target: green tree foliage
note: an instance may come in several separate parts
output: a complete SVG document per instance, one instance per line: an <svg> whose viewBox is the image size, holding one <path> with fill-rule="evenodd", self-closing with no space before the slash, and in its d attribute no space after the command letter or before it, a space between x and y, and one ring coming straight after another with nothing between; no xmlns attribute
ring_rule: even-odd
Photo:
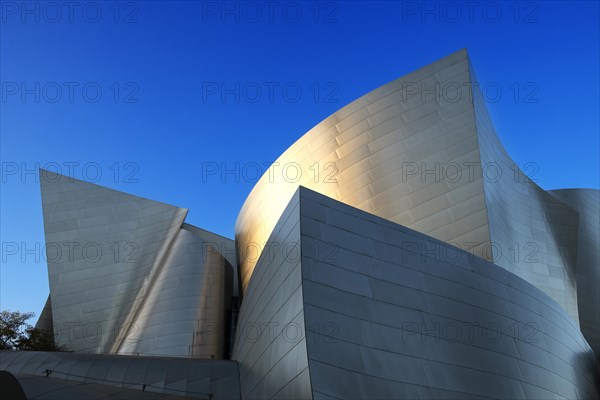
<svg viewBox="0 0 600 400"><path fill-rule="evenodd" d="M4 310L0 312L0 349L17 350L42 351L66 351L60 346L55 345L52 333L45 330L37 329L26 322L36 315L33 313L23 313L15 311Z"/></svg>
<svg viewBox="0 0 600 400"><path fill-rule="evenodd" d="M22 338L27 335L27 329L33 328L26 322L36 314L30 313L12 312L8 310L3 310L0 314L0 349L18 349Z"/></svg>

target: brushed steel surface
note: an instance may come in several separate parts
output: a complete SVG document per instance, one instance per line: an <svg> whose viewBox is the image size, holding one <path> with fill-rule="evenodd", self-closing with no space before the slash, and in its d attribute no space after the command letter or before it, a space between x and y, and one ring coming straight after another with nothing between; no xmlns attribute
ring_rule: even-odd
<svg viewBox="0 0 600 400"><path fill-rule="evenodd" d="M51 250L69 248L76 249L70 254L47 256L50 287L49 309L43 313L46 328L52 323L56 343L71 351L96 353L162 355L187 357L222 358L229 354L229 320L233 283L233 269L216 244L207 242L210 233L183 223L187 210L120 192L47 171L41 171L42 204L47 248ZM86 247L97 252L83 252Z"/></svg>
<svg viewBox="0 0 600 400"><path fill-rule="evenodd" d="M68 399L87 400L114 399L165 400L185 400L192 399L192 397L184 397L176 395L156 393L139 389L135 388L127 389L94 383L83 383L66 379L48 378L41 376L17 373L14 376L22 388L27 399L62 400Z"/></svg>
<svg viewBox="0 0 600 400"><path fill-rule="evenodd" d="M76 382L82 385L95 383L124 389L129 388L141 390L143 385L147 386L145 390L159 394L171 394L188 398L197 398L208 399L211 394L213 399L240 399L237 365L235 362L226 360L211 360L156 357L144 357L98 354L83 354L60 352L34 352L0 351L0 369L16 374L24 374L45 377L44 371L48 369L52 371L49 380L55 378L69 382ZM63 387L65 382L59 382L55 388ZM137 398L135 393L128 398ZM88 398L82 395L73 398Z"/></svg>
<svg viewBox="0 0 600 400"><path fill-rule="evenodd" d="M495 132L466 51L461 50L366 94L328 117L304 135L281 155L257 183L243 205L236 222L236 241L242 293L247 286L257 260L280 214L297 187L301 185L370 213L411 228L493 262L525 279L552 297L579 323L576 280L578 220L577 212L538 186L506 153Z"/></svg>
<svg viewBox="0 0 600 400"><path fill-rule="evenodd" d="M589 344L600 358L600 219L600 190L594 189L561 189L548 192L559 199L579 213L579 223L577 249L577 266L576 270L577 292L577 300L579 313L580 327Z"/></svg>
<svg viewBox="0 0 600 400"><path fill-rule="evenodd" d="M257 183L243 205L236 223L236 241L238 248L242 292L247 285L257 259L249 250L264 245L285 205L300 184L368 212L419 230L442 240L466 243L478 242L472 252L478 253L489 241L481 169L474 168L472 175L451 183L444 179L422 179L421 174L409 174L408 167L425 163L457 163L463 168L465 163L476 163L480 162L473 106L470 97L464 95L452 103L432 96L423 98L420 91L407 93L416 86L470 82L466 51L459 51L375 90L344 107L317 125L283 153ZM300 176L297 181L293 173L296 168L300 168ZM472 218L465 218L465 201Z"/></svg>
<svg viewBox="0 0 600 400"><path fill-rule="evenodd" d="M479 141L482 165L490 165L490 179L484 179L484 185L491 242L497 244L493 249L492 260L498 265L514 273L542 290L559 303L572 317L578 323L577 284L576 278L577 260L578 226L579 220L577 212L538 186L510 157L498 139L480 91L474 89L475 116ZM497 177L491 168L499 169L503 172Z"/></svg>
<svg viewBox="0 0 600 400"><path fill-rule="evenodd" d="M230 309L233 268L218 251L189 230L181 229L175 238L164 265L158 273L156 280L149 290L129 332L118 348L117 354L134 354L176 356L186 356L223 359L228 353L227 349L228 319Z"/></svg>
<svg viewBox="0 0 600 400"><path fill-rule="evenodd" d="M597 399L600 311L600 191L588 189L543 190L512 160L498 139L466 51L461 50L366 94L325 119L286 150L257 183L238 214L235 242L184 222L187 210L45 171L40 172L47 249L76 249L57 257L48 256L50 293L37 327L54 330L55 342L77 353L1 353L0 366L27 379L49 366L75 371L86 379L110 378L122 384L130 379L188 395L196 390L231 398L400 398ZM163 357L228 358L230 333L235 332L231 362L174 359ZM242 299L237 326L233 327L232 297Z"/></svg>
<svg viewBox="0 0 600 400"><path fill-rule="evenodd" d="M352 207L302 187L293 196L269 239L281 249L301 247L300 262L283 252L263 253L249 282L240 313L238 332L249 331L237 337L233 358L239 362L242 398L403 398L594 399L598 398L595 355L576 324L560 305L539 289L507 270L431 237ZM303 327L304 334L297 337L286 332L289 325Z"/></svg>
<svg viewBox="0 0 600 400"><path fill-rule="evenodd" d="M274 246L263 253L256 272L252 279L253 285L249 286L243 301L238 321L234 350L232 358L239 363L242 399L290 398L299 399L311 397L309 372L304 335L305 330L302 309L303 299L301 283L299 210L298 196L295 196L283 213L269 240Z"/></svg>

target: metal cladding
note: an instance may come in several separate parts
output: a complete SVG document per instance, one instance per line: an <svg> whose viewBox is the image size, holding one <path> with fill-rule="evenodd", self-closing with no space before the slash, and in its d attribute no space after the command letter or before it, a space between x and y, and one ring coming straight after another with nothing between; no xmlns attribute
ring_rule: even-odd
<svg viewBox="0 0 600 400"><path fill-rule="evenodd" d="M230 310L232 279L232 269L221 254L193 233L181 228L173 243L169 255L161 271L157 273L156 282L147 293L133 325L118 349L116 354L146 354L171 356L175 355L223 359L227 354L227 329Z"/></svg>
<svg viewBox="0 0 600 400"><path fill-rule="evenodd" d="M280 156L258 182L243 205L236 223L236 237L242 292L246 288L267 239L291 195L301 185L367 212L411 228L491 261L535 285L555 300L578 322L576 273L578 218L577 212L536 185L507 154L497 138L465 49L464 49L372 91L331 115L303 136ZM284 173L293 167L294 173ZM598 262L592 268L598 269Z"/></svg>
<svg viewBox="0 0 600 400"><path fill-rule="evenodd" d="M168 398L239 399L239 382L236 362L226 360L210 360L156 357L143 357L129 356L67 353L63 352L22 352L0 351L0 369L9 371L16 375L42 377L46 381L46 385L34 385L39 397L31 396L31 398L52 399L104 399L114 392L112 386L121 392L125 389L131 389L120 396L114 396L120 399L163 399ZM45 389L63 390L74 382L82 386L76 395L68 396L69 392L63 392L64 396L53 396L51 390L47 394ZM106 394L106 397L98 395L98 392ZM18 376L22 386L27 387Z"/></svg>
<svg viewBox="0 0 600 400"><path fill-rule="evenodd" d="M161 400L188 400L192 397L185 397L169 394L159 394L140 390L130 389L126 389L93 383L81 383L76 381L57 378L49 379L40 375L32 375L15 373L13 376L17 384L23 392L22 400L31 399L59 400L70 399L84 400L111 399ZM12 396L8 397L12 400L18 400L21 398ZM0 374L7 374L8 372L0 370ZM4 386L2 394L6 394ZM1 379L0 382L4 385L4 383Z"/></svg>
<svg viewBox="0 0 600 400"><path fill-rule="evenodd" d="M255 274L248 285L240 311L233 354L232 358L238 361L240 374L241 394L243 399L263 399L275 397L294 399L302 399L311 398L310 372L308 362L305 334L306 330L303 309L300 222L299 216L300 206L299 198L296 194L291 200L269 238L269 242L277 246L270 251L265 251L256 265ZM361 329L357 326L351 329Z"/></svg>
<svg viewBox="0 0 600 400"><path fill-rule="evenodd" d="M471 252L481 255L489 240L489 233L483 184L479 150L473 103L464 86L458 96L454 92L440 97L422 94L424 88L447 87L459 82L468 84L471 80L466 51L460 51L383 86L363 96L331 115L308 132L282 154L256 184L243 206L236 222L236 240L240 253L239 259L242 289L246 288L258 257L243 256L246 249L258 247L266 241L287 201L300 185L384 218L412 228L442 240L463 243L479 243ZM454 181L420 173L449 162L458 164L461 178ZM299 181L283 173L284 167L298 165L301 173Z"/></svg>
<svg viewBox="0 0 600 400"><path fill-rule="evenodd" d="M506 152L496 134L484 103L481 93L477 90L473 94L477 130L482 164L486 170L487 177L483 179L490 236L493 254L491 259L494 263L519 276L543 291L560 304L576 322L580 321L578 315L576 271L577 267L578 213L566 204L542 189L534 182L535 174L529 177L536 167L522 171Z"/></svg>
<svg viewBox="0 0 600 400"><path fill-rule="evenodd" d="M577 266L576 270L577 282L577 300L580 318L580 327L583 334L592 348L600 356L600 267L600 210L600 190L588 189L562 189L548 192L561 200L579 213L579 224L577 250Z"/></svg>
<svg viewBox="0 0 600 400"><path fill-rule="evenodd" d="M402 398L593 399L598 397L594 353L569 315L551 298L516 275L469 253L422 234L301 187L292 198L269 238L269 243L278 243L278 250L263 254L248 285L239 320L234 358L239 362L242 398Z"/></svg>
<svg viewBox="0 0 600 400"><path fill-rule="evenodd" d="M227 326L231 303L232 267L220 253L200 236L182 227L187 210L127 194L46 171L40 171L50 288L50 299L43 319L52 322L56 343L72 351L97 353L216 357L222 358L228 354Z"/></svg>
<svg viewBox="0 0 600 400"><path fill-rule="evenodd" d="M83 380L87 399L103 385L154 387L156 393L192 397L258 399L364 398L459 399L478 398L513 399L598 399L600 339L600 191L588 189L543 190L510 158L498 139L466 52L462 50L371 92L328 117L286 150L254 187L237 217L234 241L185 223L186 210L41 170L50 293L37 327L54 331L56 343L76 353L1 353L0 366L13 374L6 380L45 388L49 384L34 377L47 368L58 372L52 384L71 397L72 380ZM206 359L175 360L164 356ZM107 397L119 393L106 389Z"/></svg>

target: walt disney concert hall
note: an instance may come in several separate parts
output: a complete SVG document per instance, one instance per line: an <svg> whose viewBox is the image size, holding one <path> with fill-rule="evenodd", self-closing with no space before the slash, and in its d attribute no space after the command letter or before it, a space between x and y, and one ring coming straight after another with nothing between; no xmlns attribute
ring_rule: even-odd
<svg viewBox="0 0 600 400"><path fill-rule="evenodd" d="M52 333L55 343L68 351L52 352L0 352L0 381L19 398L60 399L504 399L599 399L600 367L600 191L593 189L544 190L514 162L499 141L466 50L461 50L362 96L319 123L285 151L255 185L238 214L234 241L185 222L188 210L46 171L40 171L50 294L36 327ZM69 258L60 253L61 243L95 244ZM272 171L290 164L304 172L294 180Z"/></svg>

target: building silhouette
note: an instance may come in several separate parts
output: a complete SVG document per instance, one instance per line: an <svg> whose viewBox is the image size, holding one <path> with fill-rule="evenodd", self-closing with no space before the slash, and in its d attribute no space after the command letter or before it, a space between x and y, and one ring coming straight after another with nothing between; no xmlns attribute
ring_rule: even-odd
<svg viewBox="0 0 600 400"><path fill-rule="evenodd" d="M544 190L508 154L499 141L466 51L461 50L366 94L319 123L283 153L256 184L239 213L233 241L184 222L187 210L46 171L40 171L45 234L48 251L50 294L37 326L52 332L56 342L73 352L2 352L0 367L10 372L28 396L35 391L62 399L78 390L80 398L93 398L100 391L117 399L122 388L130 398L338 398L451 399L462 398L533 399L598 399L600 336L599 190L587 189ZM60 252L65 243L76 243L82 250L69 257Z"/></svg>

